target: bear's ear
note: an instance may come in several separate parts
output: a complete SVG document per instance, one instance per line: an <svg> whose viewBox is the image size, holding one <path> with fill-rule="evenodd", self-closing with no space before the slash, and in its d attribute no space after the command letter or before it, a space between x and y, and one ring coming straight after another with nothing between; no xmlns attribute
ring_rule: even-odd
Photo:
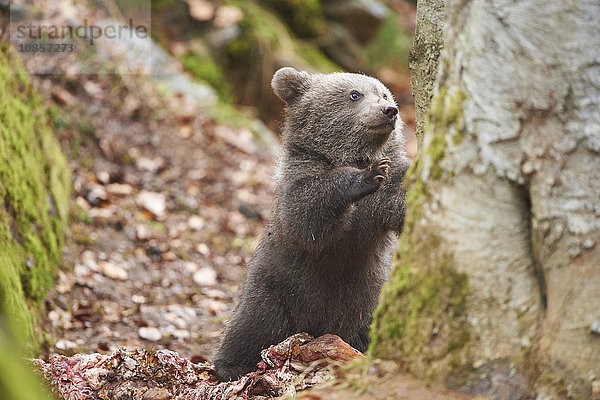
<svg viewBox="0 0 600 400"><path fill-rule="evenodd" d="M289 67L285 67L278 70L274 75L271 82L271 85L276 95L289 105L293 104L298 98L307 91L310 85L311 76L307 72L301 71Z"/></svg>

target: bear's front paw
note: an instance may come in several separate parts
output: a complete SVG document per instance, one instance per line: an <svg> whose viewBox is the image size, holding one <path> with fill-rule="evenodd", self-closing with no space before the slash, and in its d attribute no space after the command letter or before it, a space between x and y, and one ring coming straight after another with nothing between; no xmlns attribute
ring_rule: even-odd
<svg viewBox="0 0 600 400"><path fill-rule="evenodd" d="M388 171L389 167L390 159L385 157L374 162L367 168L370 173L371 177L381 185L388 177Z"/></svg>
<svg viewBox="0 0 600 400"><path fill-rule="evenodd" d="M357 201L368 195L375 193L382 185L387 178L390 160L389 158L382 158L370 164L367 168L360 170L359 177L349 192L351 202Z"/></svg>

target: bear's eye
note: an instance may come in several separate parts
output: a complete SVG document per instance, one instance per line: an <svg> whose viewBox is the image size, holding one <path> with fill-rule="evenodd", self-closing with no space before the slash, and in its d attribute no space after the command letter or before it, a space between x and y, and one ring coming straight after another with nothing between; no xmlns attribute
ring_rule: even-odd
<svg viewBox="0 0 600 400"><path fill-rule="evenodd" d="M383 94L383 99L387 100L388 98L387 94Z"/></svg>
<svg viewBox="0 0 600 400"><path fill-rule="evenodd" d="M353 101L357 101L361 96L361 95L357 90L356 92L355 90L350 93L350 99Z"/></svg>

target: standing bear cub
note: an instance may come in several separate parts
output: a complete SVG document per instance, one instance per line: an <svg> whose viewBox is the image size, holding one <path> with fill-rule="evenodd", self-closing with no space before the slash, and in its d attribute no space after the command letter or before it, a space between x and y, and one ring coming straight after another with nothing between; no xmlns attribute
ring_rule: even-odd
<svg viewBox="0 0 600 400"><path fill-rule="evenodd" d="M387 277L397 239L402 229L404 213L404 194L401 188L404 175L410 163L403 150L402 122L398 117L398 109L389 90L378 80L364 75L347 73L313 74L282 67L272 78L272 89L287 105L283 137L283 149L278 165L274 207L270 218L253 257L249 263L241 300L224 332L224 336L214 358L217 375L221 380L231 380L255 369L261 350L299 332L306 332L316 337L328 333L335 334L360 351L366 351L369 342L367 331L377 304L381 287Z"/></svg>

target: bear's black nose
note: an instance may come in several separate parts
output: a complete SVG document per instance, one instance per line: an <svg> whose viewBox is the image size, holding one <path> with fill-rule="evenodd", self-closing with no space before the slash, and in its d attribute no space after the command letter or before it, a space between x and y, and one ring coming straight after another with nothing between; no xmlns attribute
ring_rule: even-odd
<svg viewBox="0 0 600 400"><path fill-rule="evenodd" d="M382 110L382 113L391 120L395 120L397 116L398 112L398 111L397 107L387 105L389 106L385 106Z"/></svg>

